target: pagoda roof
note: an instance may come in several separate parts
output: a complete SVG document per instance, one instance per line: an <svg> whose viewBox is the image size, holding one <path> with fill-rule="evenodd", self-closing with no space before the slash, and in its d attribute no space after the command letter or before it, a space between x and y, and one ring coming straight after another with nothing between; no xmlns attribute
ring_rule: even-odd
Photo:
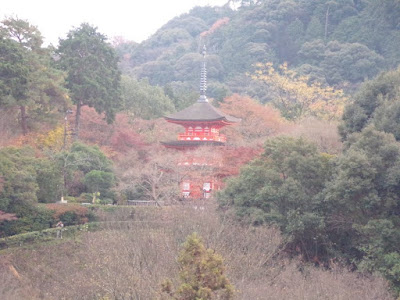
<svg viewBox="0 0 400 300"><path fill-rule="evenodd" d="M219 121L223 121L227 123L237 123L241 121L241 119L231 116L222 112L216 108L212 106L209 102L201 102L197 101L197 102L190 106L180 111L165 117L166 121L196 121L200 122L202 121L206 122Z"/></svg>

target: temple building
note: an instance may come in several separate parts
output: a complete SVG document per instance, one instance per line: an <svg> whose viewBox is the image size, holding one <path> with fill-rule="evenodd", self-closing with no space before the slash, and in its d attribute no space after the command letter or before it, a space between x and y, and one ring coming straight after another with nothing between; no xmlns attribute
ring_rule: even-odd
<svg viewBox="0 0 400 300"><path fill-rule="evenodd" d="M183 151L181 167L197 164L203 166L215 167L216 161L197 161L190 155L190 151L202 146L225 146L226 138L219 130L225 126L234 124L240 122L240 119L227 115L211 105L206 96L207 83L206 80L206 63L205 59L206 53L205 45L203 51L203 61L201 71L200 96L196 103L180 111L165 117L166 121L180 125L184 127L185 131L179 134L177 140L162 143L165 147ZM212 191L219 188L218 178L201 178L201 176L193 176L197 178L185 179L181 184L182 197L195 199L202 198L209 198Z"/></svg>

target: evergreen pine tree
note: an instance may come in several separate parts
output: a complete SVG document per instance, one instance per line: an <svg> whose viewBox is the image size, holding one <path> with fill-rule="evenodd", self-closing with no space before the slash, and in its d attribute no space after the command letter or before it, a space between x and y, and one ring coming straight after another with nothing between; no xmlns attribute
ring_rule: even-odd
<svg viewBox="0 0 400 300"><path fill-rule="evenodd" d="M233 299L234 289L225 275L225 268L223 264L223 258L211 249L206 249L200 237L195 232L187 237L186 241L183 246L183 249L180 253L178 260L180 267L180 278L181 284L174 293L172 286L172 282L169 280L164 281L162 285L162 291L172 299L187 300L197 300L220 299L226 300Z"/></svg>

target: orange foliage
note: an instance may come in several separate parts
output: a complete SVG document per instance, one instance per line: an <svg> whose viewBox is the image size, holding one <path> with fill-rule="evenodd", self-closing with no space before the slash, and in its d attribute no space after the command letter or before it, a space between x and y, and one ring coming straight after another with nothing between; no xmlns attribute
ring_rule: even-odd
<svg viewBox="0 0 400 300"><path fill-rule="evenodd" d="M230 20L228 17L224 17L224 18L218 20L211 26L209 30L205 31L200 34L201 37L204 37L213 33L220 27L223 25L227 24Z"/></svg>
<svg viewBox="0 0 400 300"><path fill-rule="evenodd" d="M7 145L8 146L13 146L17 147L30 146L34 148L37 148L37 142L39 134L37 133L31 132L26 135L21 135L13 139L11 139Z"/></svg>
<svg viewBox="0 0 400 300"><path fill-rule="evenodd" d="M108 124L93 108L83 107L81 113L82 113L81 120L82 118L80 137L82 141L100 146L105 153L112 156L123 154L132 149L142 149L146 144L143 138L137 133L137 129L126 114L117 114L113 124Z"/></svg>
<svg viewBox="0 0 400 300"><path fill-rule="evenodd" d="M223 100L223 102L219 105L221 110L228 114L243 119L238 125L233 128L229 128L225 129L229 141L235 144L247 146L247 145L263 143L267 137L275 135L281 131L285 124L285 122L277 110L269 106L263 105L252 99L249 97L235 94Z"/></svg>
<svg viewBox="0 0 400 300"><path fill-rule="evenodd" d="M258 147L237 147L233 148L229 147L223 148L221 150L223 159L221 169L217 171L219 171L219 177L226 177L238 175L241 167L247 163L254 159L263 152L263 148L260 146Z"/></svg>
<svg viewBox="0 0 400 300"><path fill-rule="evenodd" d="M57 151L61 150L63 146L64 132L64 125L59 125L59 124L52 128L48 126L43 126L40 130L34 132L32 131L25 135L20 135L12 139L8 140L6 146L10 146L19 147L29 146L36 150L36 156L42 156L41 150L46 149ZM71 137L67 136L67 141L69 141Z"/></svg>
<svg viewBox="0 0 400 300"><path fill-rule="evenodd" d="M45 205L47 209L48 209L54 212L53 217L56 221L60 221L60 216L68 212L72 212L76 214L78 216L79 220L79 224L83 224L88 222L88 210L87 208L77 204L67 204L69 205L63 204L51 203Z"/></svg>
<svg viewBox="0 0 400 300"><path fill-rule="evenodd" d="M5 146L3 147L12 146L17 147L30 146L35 149L39 150L45 146L42 142L47 138L47 135L61 126L63 119L61 116L60 122L56 124L52 123L52 124L45 122L35 124L35 129L30 129L29 134L23 135L18 131L14 130L14 127L17 121L17 114L11 109L5 109L4 111L0 111L0 146ZM5 124L8 122L10 124Z"/></svg>
<svg viewBox="0 0 400 300"><path fill-rule="evenodd" d="M31 147L35 151L34 156L37 157L43 157L43 152L41 151L41 147L39 142L41 138L43 135L39 133L31 132L26 135L19 135L19 136L9 140L5 146L10 147L14 147L21 148L27 146Z"/></svg>

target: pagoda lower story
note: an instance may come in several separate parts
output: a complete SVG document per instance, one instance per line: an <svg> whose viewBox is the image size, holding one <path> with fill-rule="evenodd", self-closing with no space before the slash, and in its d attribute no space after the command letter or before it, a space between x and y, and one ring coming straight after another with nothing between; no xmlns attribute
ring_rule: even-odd
<svg viewBox="0 0 400 300"><path fill-rule="evenodd" d="M220 186L219 181L214 178L206 178L201 181L191 179L193 178L189 178L184 180L180 183L181 193L182 199L209 199L211 196L213 191L218 190Z"/></svg>

